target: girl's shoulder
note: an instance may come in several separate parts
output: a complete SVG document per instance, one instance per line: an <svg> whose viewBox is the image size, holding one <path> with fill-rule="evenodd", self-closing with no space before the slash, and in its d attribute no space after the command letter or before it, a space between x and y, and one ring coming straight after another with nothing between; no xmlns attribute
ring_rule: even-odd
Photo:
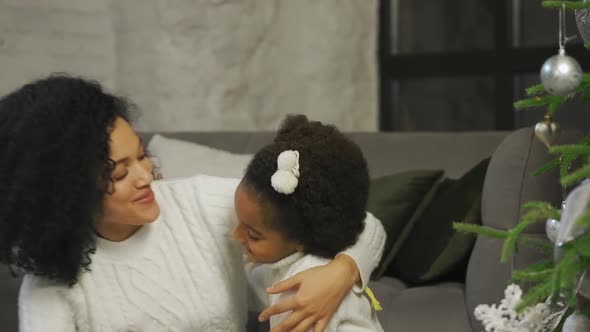
<svg viewBox="0 0 590 332"><path fill-rule="evenodd" d="M298 273L309 269L314 267L327 265L331 260L331 259L326 258L308 254L303 256L294 263L289 271L289 275L292 276Z"/></svg>

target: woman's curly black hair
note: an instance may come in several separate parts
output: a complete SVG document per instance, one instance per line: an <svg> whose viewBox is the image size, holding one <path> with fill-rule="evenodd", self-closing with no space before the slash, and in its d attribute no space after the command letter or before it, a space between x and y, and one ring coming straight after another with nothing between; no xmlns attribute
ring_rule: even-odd
<svg viewBox="0 0 590 332"><path fill-rule="evenodd" d="M269 211L264 217L265 223L284 232L288 238L303 244L305 253L331 258L347 247L355 243L364 226L365 213L369 186L369 176L366 161L359 147L333 126L310 121L304 115L290 115L285 119L272 144L266 146L256 153L247 168L243 182L247 188L257 194L262 205ZM277 159L279 154L286 150L299 150L300 177L298 185L293 194L287 195L275 191L271 185L271 177L277 169Z"/></svg>
<svg viewBox="0 0 590 332"><path fill-rule="evenodd" d="M125 99L108 94L97 82L62 75L53 75L25 85L0 99L0 263L7 264L12 271L23 271L70 285L76 284L80 271L88 270L95 247L95 220L101 215L103 200L109 185L114 164L109 157L109 134L115 120L120 117L128 121L131 105Z"/></svg>

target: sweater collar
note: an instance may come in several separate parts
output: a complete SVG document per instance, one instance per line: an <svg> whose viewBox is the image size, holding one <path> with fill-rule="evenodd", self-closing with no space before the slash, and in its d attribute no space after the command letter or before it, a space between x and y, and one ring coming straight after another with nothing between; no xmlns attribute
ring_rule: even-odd
<svg viewBox="0 0 590 332"><path fill-rule="evenodd" d="M304 253L298 251L276 262L269 264L268 265L270 269L276 270L280 270L291 266L302 257L304 256Z"/></svg>

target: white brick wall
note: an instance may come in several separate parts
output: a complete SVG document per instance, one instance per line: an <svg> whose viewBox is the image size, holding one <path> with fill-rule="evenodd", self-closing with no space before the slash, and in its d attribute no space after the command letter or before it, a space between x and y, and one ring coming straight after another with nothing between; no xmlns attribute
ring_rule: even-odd
<svg viewBox="0 0 590 332"><path fill-rule="evenodd" d="M376 42L376 0L210 0L206 1L186 0L0 0L0 95L33 78L57 71L66 71L97 79L113 90L128 96L139 105L144 114L135 124L142 130L199 130L274 129L285 113L304 113L313 118L336 124L345 130L375 130L377 122Z"/></svg>

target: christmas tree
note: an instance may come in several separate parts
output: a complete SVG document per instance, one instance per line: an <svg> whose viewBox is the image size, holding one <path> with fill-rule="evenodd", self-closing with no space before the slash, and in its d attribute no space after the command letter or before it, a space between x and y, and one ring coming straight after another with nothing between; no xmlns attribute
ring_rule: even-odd
<svg viewBox="0 0 590 332"><path fill-rule="evenodd" d="M590 99L590 74L584 74L576 60L566 55L565 47L568 39L565 35L565 10L574 10L579 31L585 41L585 47L590 50L590 0L577 1L544 1L542 6L559 9L560 25L559 52L544 63L540 74L542 83L526 89L528 98L514 103L515 109L546 107L547 113L542 121L535 126L535 134L549 149L556 156L554 160L534 172L539 175L555 168L560 168L561 185L570 188L577 187L568 197L562 210L545 202L529 202L523 206L525 212L519 224L513 229L504 231L478 225L454 223L455 230L501 239L504 241L501 259L504 263L522 246L530 246L546 253L547 259L525 269L513 271L512 278L514 282L529 282L532 286L523 295L518 286L512 285L506 289L506 299L498 306L481 306L476 309L476 317L483 317L484 324L491 331L506 331L517 329L524 331L590 331L590 231L590 198L590 183L582 182L590 177L590 136L575 145L552 146L559 132L559 125L553 121L553 117L563 104L575 98ZM539 240L522 234L530 225L540 222L546 223L547 235L552 242ZM505 320L501 328L494 324L495 318ZM572 212L575 206L578 212Z"/></svg>

